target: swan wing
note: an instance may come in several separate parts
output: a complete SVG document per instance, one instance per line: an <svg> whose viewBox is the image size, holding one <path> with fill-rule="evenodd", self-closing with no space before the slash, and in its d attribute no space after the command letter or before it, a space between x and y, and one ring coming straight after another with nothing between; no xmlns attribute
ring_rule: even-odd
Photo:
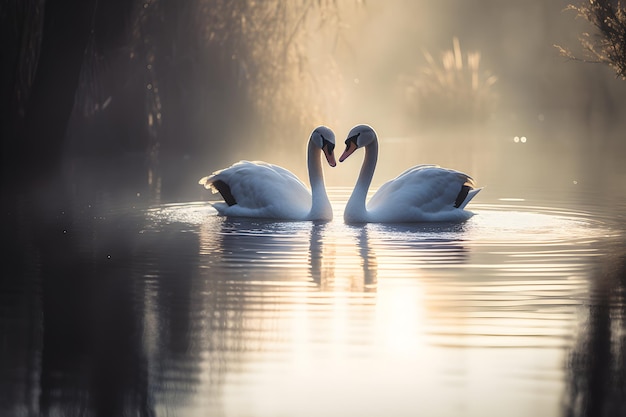
<svg viewBox="0 0 626 417"><path fill-rule="evenodd" d="M456 220L460 216L459 212L468 213L461 210L476 193L474 180L466 174L455 170L443 168L436 165L419 165L411 168L381 186L368 203L368 211L372 212L374 216L382 221L435 221Z"/></svg>
<svg viewBox="0 0 626 417"><path fill-rule="evenodd" d="M310 211L312 201L310 192L300 179L288 170L279 166L260 161L240 161L227 168L215 172L209 176L202 178L199 182L215 193L219 192L224 197L225 203L213 204L220 214L236 216L275 218L288 219L301 219Z"/></svg>

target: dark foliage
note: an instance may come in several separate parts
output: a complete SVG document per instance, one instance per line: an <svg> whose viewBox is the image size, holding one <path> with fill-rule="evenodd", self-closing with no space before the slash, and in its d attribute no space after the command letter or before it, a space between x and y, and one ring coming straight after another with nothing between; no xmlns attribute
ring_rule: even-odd
<svg viewBox="0 0 626 417"><path fill-rule="evenodd" d="M1 61L0 102L3 154L3 186L36 184L59 170L63 158L68 155L117 157L130 153L141 155L151 164L165 154L179 158L204 154L208 159L239 156L236 149L264 142L250 140L252 133L258 139L271 137L276 144L290 138L275 137L276 132L295 131L295 136L321 121L324 101L319 83L308 70L305 44L322 28L337 27L324 23L337 18L337 4L333 1L252 1L196 0L188 2L169 0L128 1L61 0L8 0L0 3Z"/></svg>

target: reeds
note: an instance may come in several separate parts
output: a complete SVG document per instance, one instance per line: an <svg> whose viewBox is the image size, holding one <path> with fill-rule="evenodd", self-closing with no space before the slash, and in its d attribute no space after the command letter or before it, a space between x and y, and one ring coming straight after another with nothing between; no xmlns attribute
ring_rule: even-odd
<svg viewBox="0 0 626 417"><path fill-rule="evenodd" d="M436 60L429 51L424 50L423 55L426 61L425 65L419 68L417 74L407 78L406 97L409 112L422 123L433 122L439 124L443 121L453 124L485 121L494 109L497 98L494 87L497 78L489 72L480 68L481 55L478 51L463 53L461 49L459 39L454 36L453 41L453 48L442 53L440 61Z"/></svg>
<svg viewBox="0 0 626 417"><path fill-rule="evenodd" d="M569 49L556 45L562 55L574 60L595 63L600 63L608 65L614 70L619 78L626 79L626 9L622 6L621 1L601 0L588 0L584 4L577 6L571 4L565 9L575 11L578 17L582 17L592 24L597 30L596 34L583 33L580 39L581 44L587 55L581 58L574 55Z"/></svg>

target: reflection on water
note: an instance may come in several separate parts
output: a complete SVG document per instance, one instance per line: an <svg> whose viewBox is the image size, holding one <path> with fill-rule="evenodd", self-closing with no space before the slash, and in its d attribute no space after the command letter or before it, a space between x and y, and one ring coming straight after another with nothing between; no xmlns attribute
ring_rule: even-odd
<svg viewBox="0 0 626 417"><path fill-rule="evenodd" d="M602 214L506 201L473 205L476 216L463 224L346 226L341 220L325 223L269 221L218 217L206 203L163 205L142 209L124 208L96 214L83 207L73 211L71 220L60 214L42 222L49 240L24 241L26 250L10 262L18 279L3 281L0 316L3 339L0 358L0 410L2 415L188 415L260 416L379 415L502 416L615 415L624 409L624 289L623 227ZM345 189L330 189L338 219L348 196Z"/></svg>

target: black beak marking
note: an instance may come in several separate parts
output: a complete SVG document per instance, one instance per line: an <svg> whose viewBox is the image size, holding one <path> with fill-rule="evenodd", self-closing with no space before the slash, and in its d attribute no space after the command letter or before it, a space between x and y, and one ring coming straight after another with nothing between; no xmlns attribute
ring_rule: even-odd
<svg viewBox="0 0 626 417"><path fill-rule="evenodd" d="M354 143L358 148L357 140L360 134L361 133L357 133L357 134L350 137L345 140L346 148L347 150L349 147L350 142Z"/></svg>

